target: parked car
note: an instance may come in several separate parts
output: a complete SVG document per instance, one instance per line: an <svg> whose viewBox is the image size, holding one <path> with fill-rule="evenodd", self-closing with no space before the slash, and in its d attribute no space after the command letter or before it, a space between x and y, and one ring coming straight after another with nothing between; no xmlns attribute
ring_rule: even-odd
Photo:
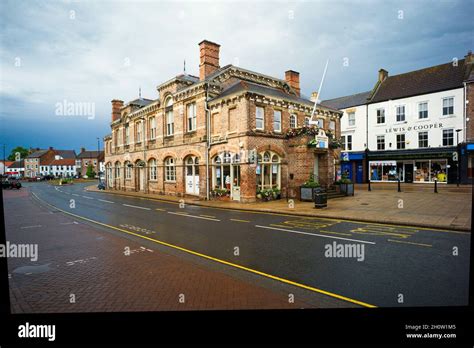
<svg viewBox="0 0 474 348"><path fill-rule="evenodd" d="M3 180L2 183L2 189L20 189L22 186L20 181L16 180Z"/></svg>

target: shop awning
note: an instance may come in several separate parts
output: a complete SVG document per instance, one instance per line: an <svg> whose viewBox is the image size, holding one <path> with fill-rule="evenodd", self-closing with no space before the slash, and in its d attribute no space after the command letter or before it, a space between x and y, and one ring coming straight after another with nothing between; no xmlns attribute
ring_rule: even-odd
<svg viewBox="0 0 474 348"><path fill-rule="evenodd" d="M454 147L432 148L421 149L399 150L380 151L368 152L368 160L391 160L414 159L419 159L442 158L452 158L452 154L457 151L457 148L453 146Z"/></svg>

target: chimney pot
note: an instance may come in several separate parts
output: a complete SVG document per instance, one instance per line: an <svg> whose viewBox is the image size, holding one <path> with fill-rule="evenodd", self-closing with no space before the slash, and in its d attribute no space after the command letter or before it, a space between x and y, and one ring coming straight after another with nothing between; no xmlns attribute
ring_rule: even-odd
<svg viewBox="0 0 474 348"><path fill-rule="evenodd" d="M380 69L379 71L378 80L379 82L383 82L388 76L388 71L387 71L384 69Z"/></svg>
<svg viewBox="0 0 474 348"><path fill-rule="evenodd" d="M294 70L289 70L285 72L285 79L289 86L295 91L297 96L299 97L300 95L300 83L299 72L293 71Z"/></svg>
<svg viewBox="0 0 474 348"><path fill-rule="evenodd" d="M203 81L207 76L211 74L215 71L220 68L219 61L219 55L220 45L207 40L204 40L199 43L200 51L200 64L199 68L200 72L200 80Z"/></svg>

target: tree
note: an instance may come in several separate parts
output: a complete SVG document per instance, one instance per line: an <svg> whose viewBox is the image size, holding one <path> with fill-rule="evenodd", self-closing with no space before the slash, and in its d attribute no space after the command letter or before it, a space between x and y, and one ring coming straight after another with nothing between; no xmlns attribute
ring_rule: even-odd
<svg viewBox="0 0 474 348"><path fill-rule="evenodd" d="M87 168L86 176L89 178L94 178L96 174L94 170L93 171L93 167L92 164L89 164Z"/></svg>
<svg viewBox="0 0 474 348"><path fill-rule="evenodd" d="M21 146L17 146L17 147L13 149L7 159L10 161L15 161L15 155L18 151L20 153L20 157L23 159L27 156L29 155L29 150Z"/></svg>

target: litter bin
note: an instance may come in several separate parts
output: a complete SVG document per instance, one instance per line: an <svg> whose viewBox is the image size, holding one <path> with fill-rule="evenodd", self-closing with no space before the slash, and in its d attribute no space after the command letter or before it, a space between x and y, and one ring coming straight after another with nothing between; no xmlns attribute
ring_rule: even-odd
<svg viewBox="0 0 474 348"><path fill-rule="evenodd" d="M327 194L323 189L319 188L318 188L314 190L314 198L315 208L317 208L319 209L327 207Z"/></svg>

